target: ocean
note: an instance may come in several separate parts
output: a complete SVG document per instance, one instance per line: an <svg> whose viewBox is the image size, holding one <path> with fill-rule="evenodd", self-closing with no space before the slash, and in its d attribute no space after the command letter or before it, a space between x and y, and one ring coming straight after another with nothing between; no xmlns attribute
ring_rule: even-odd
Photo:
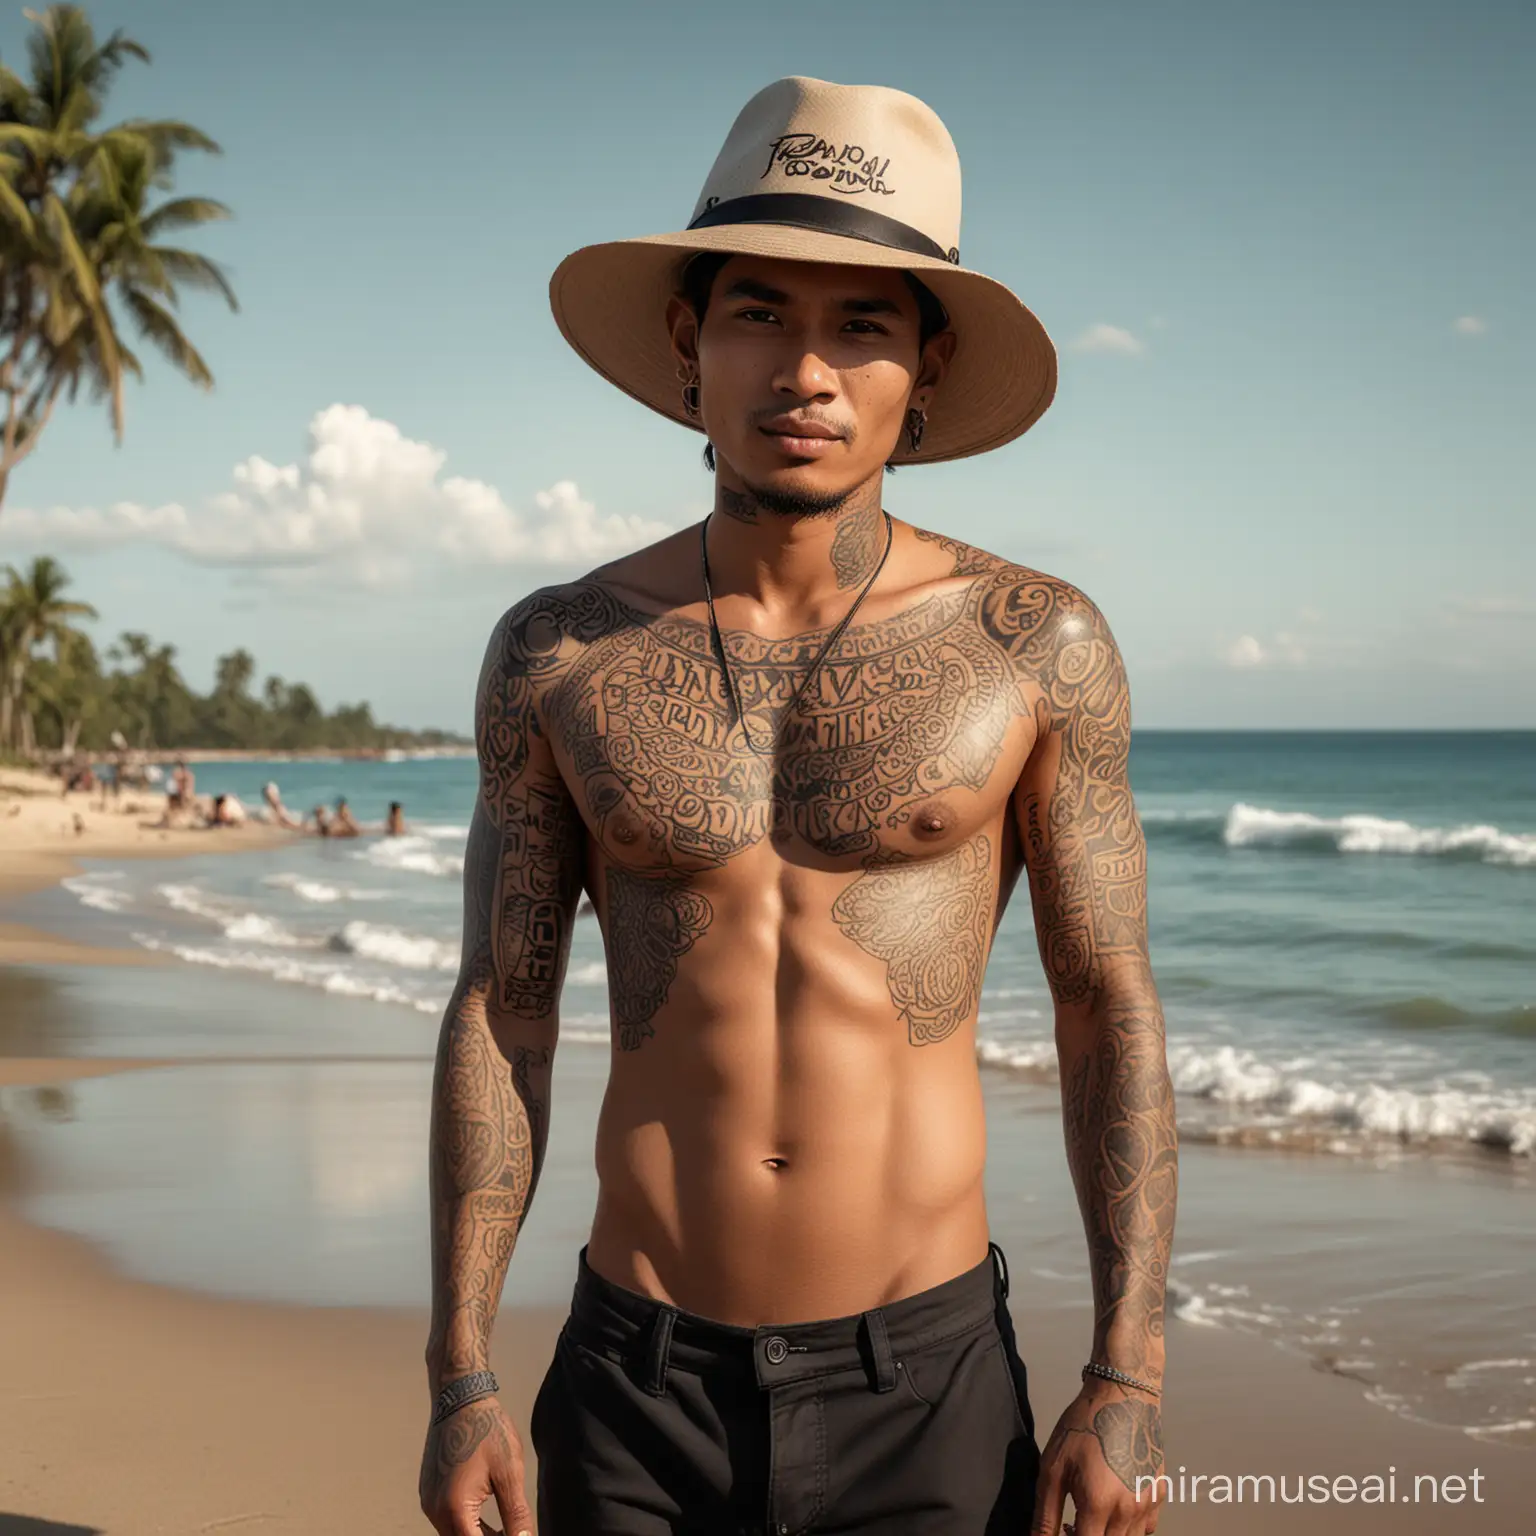
<svg viewBox="0 0 1536 1536"><path fill-rule="evenodd" d="M1536 733L1136 733L1131 774L1149 846L1151 953L1163 1001L1186 1167L1170 1301L1186 1323L1261 1332L1324 1367L1359 1379L1387 1408L1536 1444L1536 1260L1531 1203L1536 1187ZM429 1055L458 961L463 843L476 783L472 760L438 758L375 763L300 762L199 765L199 791L232 791L252 807L269 777L298 810L346 794L359 820L378 822L390 800L402 801L411 834L346 843L311 839L259 853L92 865L52 899L85 908L106 939L158 951L204 971L347 1001L330 1048L343 1055L374 1017L381 1035ZM1050 1120L1057 1110L1051 1013L1022 882L994 944L977 1032L991 1114ZM562 1010L562 1036L600 1083L609 1038L602 940L591 918L578 924ZM1080 1298L1086 1276L1068 1197L1026 1264L1041 1293ZM995 1177L1027 1204L1037 1169L1001 1169ZM303 1007L313 1051L326 1049L327 1009ZM138 1090L81 1084L104 1097Z"/></svg>

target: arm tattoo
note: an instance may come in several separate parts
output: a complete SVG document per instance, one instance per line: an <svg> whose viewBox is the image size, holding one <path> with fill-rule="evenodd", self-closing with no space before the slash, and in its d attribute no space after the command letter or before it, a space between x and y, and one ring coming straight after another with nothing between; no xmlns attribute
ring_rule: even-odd
<svg viewBox="0 0 1536 1536"><path fill-rule="evenodd" d="M1056 1002L1067 1154L1087 1232L1096 1312L1095 1351L1131 1372L1161 1372L1165 1286L1176 1208L1177 1140L1173 1093L1167 1070L1163 1018L1146 951L1146 847L1128 781L1130 702L1119 650L1097 609L1068 585L1015 568L995 576L982 608L984 625L1026 671L1039 694L1035 709L1038 738L1019 805L1040 953Z"/></svg>
<svg viewBox="0 0 1536 1536"><path fill-rule="evenodd" d="M622 1050L636 1050L655 1033L651 1022L666 1000L681 958L707 930L714 916L710 902L679 876L642 877L610 864L606 876L609 920L610 970L614 1011Z"/></svg>
<svg viewBox="0 0 1536 1536"><path fill-rule="evenodd" d="M976 1008L986 964L994 887L989 839L980 835L948 853L914 861L876 857L866 861L866 872L841 892L831 910L842 931L864 950L887 962L889 992L913 1046L945 1040Z"/></svg>
<svg viewBox="0 0 1536 1536"><path fill-rule="evenodd" d="M427 1354L432 1385L484 1365L510 1255L537 1181L545 1148L556 1011L582 879L582 828L550 753L535 710L534 681L551 663L561 637L532 600L512 610L494 634L482 672L476 710L481 782L465 852L464 956L440 1034L434 1080L429 1158L431 1192L433 1304Z"/></svg>

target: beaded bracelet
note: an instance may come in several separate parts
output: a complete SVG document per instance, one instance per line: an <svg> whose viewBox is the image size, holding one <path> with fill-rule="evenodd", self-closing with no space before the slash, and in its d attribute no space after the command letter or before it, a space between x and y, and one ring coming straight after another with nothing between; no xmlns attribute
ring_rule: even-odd
<svg viewBox="0 0 1536 1536"><path fill-rule="evenodd" d="M437 1397L430 1423L433 1428L460 1408L471 1402L494 1394L500 1390L495 1376L490 1370L477 1370L457 1379L443 1388Z"/></svg>
<svg viewBox="0 0 1536 1536"><path fill-rule="evenodd" d="M1124 1385L1131 1386L1160 1398L1161 1389L1131 1376L1115 1368L1090 1361L1083 1366L1081 1374L1085 1377L1090 1374Z"/></svg>

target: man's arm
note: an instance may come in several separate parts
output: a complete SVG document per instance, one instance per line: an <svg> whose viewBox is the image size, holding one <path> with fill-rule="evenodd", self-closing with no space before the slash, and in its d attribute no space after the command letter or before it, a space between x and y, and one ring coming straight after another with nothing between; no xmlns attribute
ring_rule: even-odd
<svg viewBox="0 0 1536 1536"><path fill-rule="evenodd" d="M1029 879L1038 943L1054 1002L1067 1156L1086 1228L1095 1307L1092 1358L1160 1388L1164 1362L1164 1303L1176 1205L1177 1134L1162 1015L1146 949L1146 847L1129 786L1130 706L1122 658L1103 616L1089 600L1064 582L1016 570L995 580L983 606L983 623L1014 654L1033 702L1037 740L1014 794L1014 811ZM1160 1429L1156 1399L1089 1377L1083 1390L1094 1411L1065 1415L1057 1435L1092 1434L1120 1482L1133 1489L1135 1476L1161 1469ZM1081 1515L1085 1492L1073 1486Z"/></svg>
<svg viewBox="0 0 1536 1536"><path fill-rule="evenodd" d="M534 672L554 660L552 648L531 655L518 608L512 609L493 634L480 678L475 711L481 783L466 847L464 937L460 974L441 1030L433 1091L430 1154L433 1307L426 1361L431 1391L470 1371L487 1368L491 1331L512 1250L539 1177L547 1138L551 1070L558 1029L557 1008L582 881L583 828L542 730L534 700Z"/></svg>

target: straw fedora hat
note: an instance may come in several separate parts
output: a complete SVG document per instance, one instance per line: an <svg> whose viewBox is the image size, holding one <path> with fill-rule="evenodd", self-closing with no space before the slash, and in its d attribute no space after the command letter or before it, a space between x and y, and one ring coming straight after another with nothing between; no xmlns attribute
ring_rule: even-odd
<svg viewBox="0 0 1536 1536"><path fill-rule="evenodd" d="M763 88L742 108L704 184L686 230L591 245L570 254L551 276L551 305L562 335L591 367L634 398L682 425L703 429L685 413L664 313L687 261L702 250L908 270L931 289L947 310L958 343L950 368L929 407L920 452L911 453L904 436L893 463L929 462L966 457L1001 445L1025 433L1051 403L1056 383L1056 350L1041 323L1005 285L959 264L961 173L956 148L940 118L921 100L890 87L841 85L807 77L786 77Z"/></svg>

